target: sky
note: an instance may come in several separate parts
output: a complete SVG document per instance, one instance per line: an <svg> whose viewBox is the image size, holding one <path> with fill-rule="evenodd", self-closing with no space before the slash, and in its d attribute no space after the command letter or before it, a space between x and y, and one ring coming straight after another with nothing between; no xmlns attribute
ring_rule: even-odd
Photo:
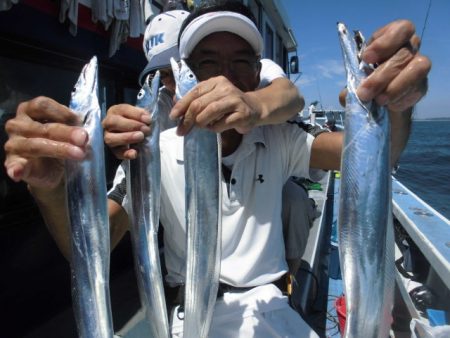
<svg viewBox="0 0 450 338"><path fill-rule="evenodd" d="M432 68L429 74L429 85L428 94L417 104L414 115L415 119L422 119L443 117L450 118L450 0L432 0L427 23L424 27L429 0L379 0L375 1L355 0L279 0L288 15L288 19L297 41L301 76L291 74L291 80L295 82L304 96L307 106L311 101L319 100L322 104L323 109L340 109L338 98L338 93L345 85L345 71L343 65L341 52L337 35L336 22L341 21L345 23L349 29L358 29L362 31L367 40L379 28L396 19L407 19L413 22L419 36L423 35L421 53L429 57L432 62Z"/></svg>

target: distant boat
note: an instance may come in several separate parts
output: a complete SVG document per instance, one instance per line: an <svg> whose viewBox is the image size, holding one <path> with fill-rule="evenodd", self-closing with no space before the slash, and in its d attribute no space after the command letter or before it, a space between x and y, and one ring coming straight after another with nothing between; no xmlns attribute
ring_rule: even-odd
<svg viewBox="0 0 450 338"><path fill-rule="evenodd" d="M319 101L314 101L310 103L306 111L306 109L299 113L298 119L302 121L313 125L317 125L328 128L332 131L340 131L344 129L345 110L333 110L317 109L317 105L319 104Z"/></svg>

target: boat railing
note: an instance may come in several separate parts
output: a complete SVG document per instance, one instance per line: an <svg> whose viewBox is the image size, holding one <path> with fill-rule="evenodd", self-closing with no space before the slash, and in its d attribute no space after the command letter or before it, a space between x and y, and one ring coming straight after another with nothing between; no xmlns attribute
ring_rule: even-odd
<svg viewBox="0 0 450 338"><path fill-rule="evenodd" d="M393 316L397 332L410 333L410 325L412 318L428 326L443 324L435 322L431 314L434 309L449 315L450 311L450 221L426 203L393 177L392 181L393 203L393 210L396 238L395 256L396 272L396 285L397 289ZM321 319L314 318L323 306L328 306L320 299L333 297L339 296L336 282L340 277L332 277L332 270L339 270L339 263L331 255L333 243L331 228L336 221L340 181L333 171L326 179L326 183L322 183L325 191L313 193L321 213L320 217L316 219L310 233L306 250L303 256L303 270L297 274L297 281L299 285L293 296L296 306L306 318L308 322L317 328L327 326L320 323ZM410 253L405 251L405 246L401 245L400 241L408 241ZM416 337L425 337L424 333L416 332ZM323 277L324 269L328 275L329 279ZM424 298L420 299L421 294Z"/></svg>
<svg viewBox="0 0 450 338"><path fill-rule="evenodd" d="M422 200L395 178L392 181L393 203L393 213L402 226L427 259L440 278L444 281L448 289L450 289L450 221Z"/></svg>
<svg viewBox="0 0 450 338"><path fill-rule="evenodd" d="M397 230L395 258L397 263L396 278L398 290L411 318L415 318L428 325L443 325L443 323L435 320L433 316L434 311L450 314L450 221L430 206L397 180L393 177L392 182L393 204L393 212L396 224L402 228ZM407 250L402 250L403 244L399 241L407 241ZM418 333L418 337L426 335Z"/></svg>

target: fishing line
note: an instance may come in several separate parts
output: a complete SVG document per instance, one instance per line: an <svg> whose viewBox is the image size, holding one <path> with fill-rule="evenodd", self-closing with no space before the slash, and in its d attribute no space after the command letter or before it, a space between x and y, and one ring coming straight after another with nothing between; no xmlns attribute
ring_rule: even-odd
<svg viewBox="0 0 450 338"><path fill-rule="evenodd" d="M419 51L423 44L423 38L424 34L427 24L431 7L432 1L433 0L429 0L426 14L422 30L420 38L420 43L418 47L418 49ZM412 112L411 116L414 116L416 111L416 106L415 104L412 108ZM397 171L399 166L397 163Z"/></svg>
<svg viewBox="0 0 450 338"><path fill-rule="evenodd" d="M432 2L432 0L429 0L428 6L426 14L424 23L421 34L420 38L421 42L419 48L419 50L422 44L424 34L427 24L429 16L431 6Z"/></svg>

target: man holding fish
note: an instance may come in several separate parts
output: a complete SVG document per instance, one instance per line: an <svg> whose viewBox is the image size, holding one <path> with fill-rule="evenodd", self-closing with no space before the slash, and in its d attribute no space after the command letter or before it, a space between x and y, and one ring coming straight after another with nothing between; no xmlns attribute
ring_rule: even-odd
<svg viewBox="0 0 450 338"><path fill-rule="evenodd" d="M287 78L280 66L268 59L261 59L261 70L258 88L254 91L242 92L233 90L234 86L228 80L218 78L214 86L214 92L207 95L215 100L228 98L228 102L221 110L232 111L241 122L226 121L222 118L209 125L211 129L218 132L235 127L243 133L257 125L279 123L290 118L303 109L304 101L297 89ZM148 63L138 78L141 86L148 74L152 79L156 71L160 71L160 80L163 85L159 90L158 103L160 114L159 124L161 131L177 126L177 121L169 119L169 114L174 105L175 82L170 64L170 56L179 62L178 41L179 31L183 22L189 13L184 10L173 10L156 15L148 25L144 37L143 47ZM299 266L302 255L305 249L310 227L315 218L315 207L311 202L305 189L289 179L283 188L282 207L283 224L286 247L286 257L291 274L295 274ZM105 142L118 159L134 159L138 156L136 149L130 145L142 142L149 129L150 118L144 110L130 109L125 105L117 105L110 108L103 122L105 133ZM126 208L128 201L125 190L126 182L124 170L122 164L117 170L113 187L109 193L109 198ZM327 131L321 127L301 124L303 128L314 136ZM313 178L319 180L324 172L318 169ZM190 104L188 100L181 109L186 110ZM205 99L204 95L196 99ZM232 89L234 95L229 95ZM247 113L251 111L253 116Z"/></svg>
<svg viewBox="0 0 450 338"><path fill-rule="evenodd" d="M217 300L210 332L210 337L292 337L316 335L289 305L279 289L273 285L287 271L281 225L281 189L290 176L309 176L310 168L339 169L343 135L339 133L322 133L315 138L291 123L256 127L244 134L238 132L238 128L221 130L222 150L225 165L230 168L230 180L223 183L225 193L222 204L222 254L220 282L229 285L229 291ZM178 128L178 134L186 134L192 125L208 129L215 120L233 123L233 112L220 110L222 101L207 95L214 91L217 81L228 81L238 90L245 92L254 90L258 86L262 39L246 8L226 5L195 10L187 19L180 34L180 54L194 72L200 82L193 91L180 100L171 113L172 118L184 117L184 124ZM5 164L9 176L16 181L23 180L27 182L41 209L51 232L62 249L66 248L68 239L64 190L62 159L83 159L86 155L86 134L74 125L73 113L58 105L37 105L37 101L19 106L17 117L8 123L7 128L10 138L5 146L7 154ZM361 100L375 100L389 109L392 126L392 163L396 162L407 141L412 108L426 93L426 78L431 66L429 59L417 52L419 40L411 23L407 21L396 21L377 31L362 56L365 61L380 65L357 90ZM184 282L185 232L184 196L183 141L173 129L161 134L161 221L165 228L165 252L168 271L167 282L173 285ZM112 242L117 242L126 230L127 214L118 204L109 210ZM172 336L182 336L182 322L174 315L172 320Z"/></svg>

